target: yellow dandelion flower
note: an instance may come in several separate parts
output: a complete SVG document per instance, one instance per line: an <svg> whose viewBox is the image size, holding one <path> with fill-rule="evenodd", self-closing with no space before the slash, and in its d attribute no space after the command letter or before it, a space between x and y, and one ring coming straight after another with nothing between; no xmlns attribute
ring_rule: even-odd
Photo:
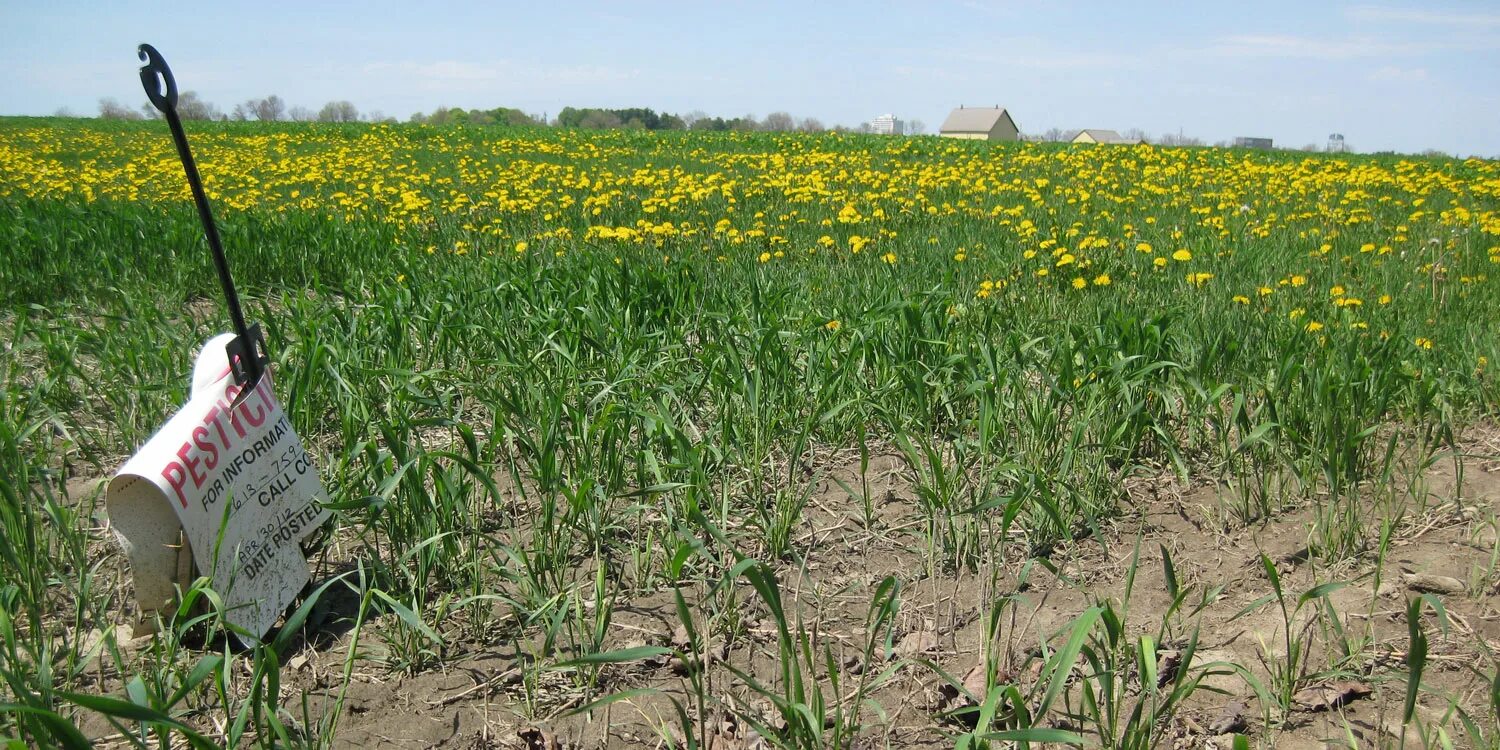
<svg viewBox="0 0 1500 750"><path fill-rule="evenodd" d="M1377 299L1378 304L1383 305L1387 305L1391 303L1392 299L1391 295L1387 294L1383 294Z"/></svg>
<svg viewBox="0 0 1500 750"><path fill-rule="evenodd" d="M1290 279L1290 284L1295 287L1299 287L1304 286L1307 282L1307 277L1303 275L1293 275Z"/></svg>
<svg viewBox="0 0 1500 750"><path fill-rule="evenodd" d="M1335 297L1340 297L1345 295L1346 291L1344 287L1340 285L1332 286L1329 291L1330 296Z"/></svg>
<svg viewBox="0 0 1500 750"><path fill-rule="evenodd" d="M1167 259L1159 256L1153 259L1153 264L1157 269L1164 268L1167 264Z"/></svg>
<svg viewBox="0 0 1500 750"><path fill-rule="evenodd" d="M1184 262L1191 261L1193 257L1192 253L1186 249L1180 249L1171 254L1174 261Z"/></svg>
<svg viewBox="0 0 1500 750"><path fill-rule="evenodd" d="M760 263L766 263L770 261L772 257L771 252L762 252L758 259Z"/></svg>
<svg viewBox="0 0 1500 750"><path fill-rule="evenodd" d="M1415 337L1414 343L1417 347L1426 350L1431 350L1433 347L1433 343L1430 339L1423 337Z"/></svg>
<svg viewBox="0 0 1500 750"><path fill-rule="evenodd" d="M1304 326L1304 330L1308 332L1316 332L1320 331L1324 328L1323 324L1317 321L1310 321Z"/></svg>
<svg viewBox="0 0 1500 750"><path fill-rule="evenodd" d="M841 321L837 319L833 319L828 321L824 324L824 328L830 331L838 331L841 327Z"/></svg>
<svg viewBox="0 0 1500 750"><path fill-rule="evenodd" d="M1088 286L1088 282L1082 277L1075 277L1071 283L1074 289L1083 289Z"/></svg>
<svg viewBox="0 0 1500 750"><path fill-rule="evenodd" d="M1111 278L1107 273L1096 275L1092 283L1097 286L1109 286L1112 282Z"/></svg>
<svg viewBox="0 0 1500 750"><path fill-rule="evenodd" d="M1250 300L1247 296L1243 295L1234 295L1232 298L1232 302L1243 305L1249 305Z"/></svg>
<svg viewBox="0 0 1500 750"><path fill-rule="evenodd" d="M884 262L888 264L893 265L897 263L897 257L894 252L888 252L880 257Z"/></svg>

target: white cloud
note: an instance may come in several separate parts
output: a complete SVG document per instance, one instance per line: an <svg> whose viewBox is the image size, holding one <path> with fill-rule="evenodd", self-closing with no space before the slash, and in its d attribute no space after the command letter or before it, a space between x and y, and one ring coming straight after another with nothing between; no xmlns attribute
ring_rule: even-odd
<svg viewBox="0 0 1500 750"><path fill-rule="evenodd" d="M380 76L396 85L403 84L426 91L483 91L494 87L515 88L529 88L539 84L562 86L596 85L614 83L640 77L639 69L623 69L593 65L540 65L501 59L487 62L447 60L420 63L411 61L370 63L363 66L362 73L373 76Z"/></svg>
<svg viewBox="0 0 1500 750"><path fill-rule="evenodd" d="M1045 70L1067 71L1085 69L1100 70L1142 67L1147 61L1140 55L1116 52L1085 50L1044 44L1028 39L997 40L996 46L1006 51L1002 52L963 50L933 50L928 53L947 67L955 61L981 66L995 66L999 68L1020 68L1032 70Z"/></svg>
<svg viewBox="0 0 1500 750"><path fill-rule="evenodd" d="M1231 58L1266 57L1341 60L1422 53L1429 48L1419 44L1387 41L1371 37L1355 37L1335 39L1273 34L1246 34L1222 38L1203 50L1210 55Z"/></svg>
<svg viewBox="0 0 1500 750"><path fill-rule="evenodd" d="M1373 82L1400 82L1405 83L1420 82L1428 80L1429 76L1427 69L1422 67L1412 68L1405 68L1387 65L1373 71L1366 77Z"/></svg>
<svg viewBox="0 0 1500 750"><path fill-rule="evenodd" d="M1465 26L1470 28L1500 26L1500 13L1455 13L1424 9L1379 7L1371 6L1354 6L1346 10L1346 16L1355 20L1382 23L1419 24Z"/></svg>

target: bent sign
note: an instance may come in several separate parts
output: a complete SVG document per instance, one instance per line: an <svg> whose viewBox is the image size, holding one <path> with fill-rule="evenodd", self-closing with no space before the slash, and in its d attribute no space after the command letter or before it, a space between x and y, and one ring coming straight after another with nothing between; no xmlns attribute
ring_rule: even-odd
<svg viewBox="0 0 1500 750"><path fill-rule="evenodd" d="M107 505L111 523L130 561L142 614L164 608L176 595L179 541L184 535L198 569L211 576L214 589L224 598L227 622L262 637L310 578L300 543L330 516L322 504L326 497L318 472L276 399L267 373L244 398L231 373L224 346L233 336L226 333L208 342L196 361L190 400L118 472L108 486Z"/></svg>

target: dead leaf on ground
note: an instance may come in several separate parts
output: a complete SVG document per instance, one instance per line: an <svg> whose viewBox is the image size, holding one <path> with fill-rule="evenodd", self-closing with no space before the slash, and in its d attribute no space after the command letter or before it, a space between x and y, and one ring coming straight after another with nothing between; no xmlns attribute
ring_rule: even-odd
<svg viewBox="0 0 1500 750"><path fill-rule="evenodd" d="M688 651L692 644L688 631L685 625L679 624L674 629L671 638L670 643L672 647L680 651Z"/></svg>
<svg viewBox="0 0 1500 750"><path fill-rule="evenodd" d="M1403 578L1408 588L1419 593L1425 593L1447 595L1462 595L1466 589L1465 585L1457 579L1447 576L1423 574L1404 574Z"/></svg>
<svg viewBox="0 0 1500 750"><path fill-rule="evenodd" d="M1311 686L1298 691L1292 697L1293 703L1303 711L1316 712L1334 709L1356 700L1371 695L1372 689L1362 681L1342 680L1334 682Z"/></svg>
<svg viewBox="0 0 1500 750"><path fill-rule="evenodd" d="M926 630L910 632L898 642L894 649L896 655L902 657L913 657L936 651L940 646L938 636L934 631Z"/></svg>
<svg viewBox="0 0 1500 750"><path fill-rule="evenodd" d="M1219 714L1208 726L1208 733L1215 735L1243 732L1247 727L1246 717L1247 707L1242 700L1232 700L1223 706Z"/></svg>
<svg viewBox="0 0 1500 750"><path fill-rule="evenodd" d="M1175 679L1182 663L1182 653L1177 650L1162 650L1159 655L1157 666L1157 687L1161 688Z"/></svg>
<svg viewBox="0 0 1500 750"><path fill-rule="evenodd" d="M764 750L768 747L766 741L754 730L741 724L736 718L732 716L718 723L707 739L706 750Z"/></svg>
<svg viewBox="0 0 1500 750"><path fill-rule="evenodd" d="M988 670L986 664L982 663L971 668L964 676L962 680L962 687L979 701L984 701L987 694L988 682Z"/></svg>
<svg viewBox="0 0 1500 750"><path fill-rule="evenodd" d="M958 686L944 682L937 687L937 697L925 707L929 710L949 713L978 706L985 700L987 693L987 666L982 663L972 667L965 673ZM962 718L972 722L975 716L970 715Z"/></svg>
<svg viewBox="0 0 1500 750"><path fill-rule="evenodd" d="M855 654L850 656L843 661L842 666L847 673L853 675L860 675L864 673L865 669L865 665L863 657L859 654Z"/></svg>
<svg viewBox="0 0 1500 750"><path fill-rule="evenodd" d="M526 750L562 750L563 746L553 734L537 727L529 727L519 731L518 736Z"/></svg>

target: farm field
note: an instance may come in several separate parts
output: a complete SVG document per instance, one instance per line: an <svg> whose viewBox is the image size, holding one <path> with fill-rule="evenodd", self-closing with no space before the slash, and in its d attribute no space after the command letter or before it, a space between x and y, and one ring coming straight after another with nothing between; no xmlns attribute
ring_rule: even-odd
<svg viewBox="0 0 1500 750"><path fill-rule="evenodd" d="M182 746L755 747L1226 747L1498 747L1500 732L1500 162L1191 148L1074 147L848 135L669 133L411 126L190 123L188 130L249 317L266 329L277 393L319 465L337 518L310 554L316 583L287 626L248 650L227 639L205 578L190 587L178 614L140 623L128 571L104 512L103 483L187 397L194 354L229 325L187 186L164 124L0 118L0 550L0 737L18 745Z"/></svg>

